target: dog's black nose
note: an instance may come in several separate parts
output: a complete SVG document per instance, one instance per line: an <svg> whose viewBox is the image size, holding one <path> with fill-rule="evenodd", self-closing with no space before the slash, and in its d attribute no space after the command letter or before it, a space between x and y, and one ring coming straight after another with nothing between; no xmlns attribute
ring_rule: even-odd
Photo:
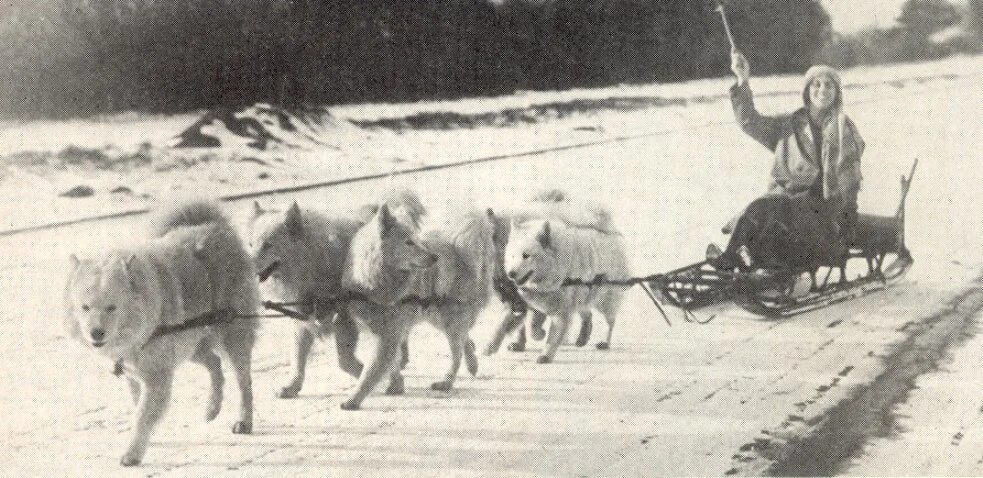
<svg viewBox="0 0 983 478"><path fill-rule="evenodd" d="M510 279L515 279L517 275L518 274L514 271L509 271L507 274Z"/></svg>
<svg viewBox="0 0 983 478"><path fill-rule="evenodd" d="M105 332L102 328L97 328L92 330L90 334L93 340L97 342L102 342L105 338Z"/></svg>

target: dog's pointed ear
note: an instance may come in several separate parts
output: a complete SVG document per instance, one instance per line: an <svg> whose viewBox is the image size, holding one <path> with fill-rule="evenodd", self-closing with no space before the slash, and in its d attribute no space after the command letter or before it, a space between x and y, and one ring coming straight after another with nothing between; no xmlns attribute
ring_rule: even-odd
<svg viewBox="0 0 983 478"><path fill-rule="evenodd" d="M302 236L304 231L303 220L301 215L301 211L297 202L294 202L288 210L286 216L285 222L288 232L292 237L297 238Z"/></svg>
<svg viewBox="0 0 983 478"><path fill-rule="evenodd" d="M254 201L253 206L253 217L258 217L262 215L266 212L265 208L264 210L258 201Z"/></svg>
<svg viewBox="0 0 983 478"><path fill-rule="evenodd" d="M81 261L76 254L72 253L71 252L69 259L73 270L78 268L80 265Z"/></svg>
<svg viewBox="0 0 983 478"><path fill-rule="evenodd" d="M552 241L550 223L546 221L537 236L537 239L544 248L550 248Z"/></svg>
<svg viewBox="0 0 983 478"><path fill-rule="evenodd" d="M395 220L390 211L388 204L384 203L379 206L377 214L379 225L380 236L385 236L393 226L395 224Z"/></svg>
<svg viewBox="0 0 983 478"><path fill-rule="evenodd" d="M124 269L129 280L130 285L133 290L137 290L139 288L134 271L134 267L136 262L137 256L134 254L132 254L128 257L122 260Z"/></svg>
<svg viewBox="0 0 983 478"><path fill-rule="evenodd" d="M494 210L490 207L486 209L486 213L489 218L494 221L496 218L496 216Z"/></svg>

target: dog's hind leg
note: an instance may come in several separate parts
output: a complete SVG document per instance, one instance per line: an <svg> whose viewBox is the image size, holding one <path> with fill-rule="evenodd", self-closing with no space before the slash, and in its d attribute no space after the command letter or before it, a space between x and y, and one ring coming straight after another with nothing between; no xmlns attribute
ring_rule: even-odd
<svg viewBox="0 0 983 478"><path fill-rule="evenodd" d="M336 345L336 349L339 365L342 370L352 376L358 378L361 374L363 369L363 365L357 358L355 354L358 341L358 331L357 326L349 316L347 311L342 310L337 313L335 320L334 332Z"/></svg>
<svg viewBox="0 0 983 478"><path fill-rule="evenodd" d="M525 313L517 314L509 310L504 316L500 325L496 330L484 351L484 355L492 355L498 351L505 337L514 330L523 324Z"/></svg>
<svg viewBox="0 0 983 478"><path fill-rule="evenodd" d="M212 421L219 413L222 406L223 396L224 376L221 367L221 362L219 358L212 349L210 344L207 340L203 340L198 346L192 359L193 362L203 365L209 373L211 386L208 406L206 409L205 417L206 421Z"/></svg>
<svg viewBox="0 0 983 478"><path fill-rule="evenodd" d="M314 339L313 333L303 323L298 323L294 325L294 342L293 355L291 356L292 376L288 383L277 392L277 397L282 399L295 398L299 393L304 383L308 358ZM341 353L339 349L339 357Z"/></svg>
<svg viewBox="0 0 983 478"><path fill-rule="evenodd" d="M537 359L537 363L544 364L552 362L559 347L567 334L571 320L570 312L561 312L560 314L553 316L547 339L547 344L545 350Z"/></svg>
<svg viewBox="0 0 983 478"><path fill-rule="evenodd" d="M465 344L464 356L467 369L472 376L476 376L478 371L478 365L476 353L476 346L472 339L469 336Z"/></svg>
<svg viewBox="0 0 983 478"><path fill-rule="evenodd" d="M451 354L451 364L443 379L432 384L431 389L439 391L448 391L452 388L461 363L468 338L462 334L452 325L449 330L445 331L447 338Z"/></svg>
<svg viewBox="0 0 983 478"><path fill-rule="evenodd" d="M120 464L124 466L134 466L140 464L145 454L151 434L165 412L170 400L173 377L173 369L165 366L160 370L149 373L145 373L139 378L142 388L132 428L131 439L126 452L121 459Z"/></svg>
<svg viewBox="0 0 983 478"><path fill-rule="evenodd" d="M544 327L546 315L534 309L532 318L530 322L530 330L532 338L537 341L542 340L546 335L546 331Z"/></svg>
<svg viewBox="0 0 983 478"><path fill-rule="evenodd" d="M582 347L587 344L592 333L592 314L590 311L580 312L581 322L581 326L579 335L575 343L576 347Z"/></svg>
<svg viewBox="0 0 983 478"><path fill-rule="evenodd" d="M400 369L404 369L408 365L409 361L409 355L408 340L403 342L401 346L401 350Z"/></svg>
<svg viewBox="0 0 983 478"><path fill-rule="evenodd" d="M340 405L342 410L357 410L366 396L370 393L387 372L392 372L391 367L398 367L397 359L400 354L401 343L404 339L404 335L395 317L386 317L379 321L384 322L379 328L378 335L373 352L365 366L354 391L351 396Z"/></svg>
<svg viewBox="0 0 983 478"><path fill-rule="evenodd" d="M508 350L514 352L521 352L525 351L527 338L526 333L526 322L524 317L516 330L516 339L508 346Z"/></svg>
<svg viewBox="0 0 983 478"><path fill-rule="evenodd" d="M404 378L402 374L402 369L408 361L404 358L408 351L408 338L404 338L399 350L399 357L394 359L394 363L390 370L389 383L385 392L386 395L401 395L405 394Z"/></svg>
<svg viewBox="0 0 983 478"><path fill-rule="evenodd" d="M611 347L613 330L623 297L622 292L618 291L608 291L597 304L598 311L602 313L607 323L608 327L605 341L598 342L596 346L598 350L607 350Z"/></svg>
<svg viewBox="0 0 983 478"><path fill-rule="evenodd" d="M255 337L253 329L231 329L222 335L222 344L236 376L238 386L240 394L240 404L238 420L234 424L232 430L234 434L251 434L253 423L253 396L251 374L251 354Z"/></svg>

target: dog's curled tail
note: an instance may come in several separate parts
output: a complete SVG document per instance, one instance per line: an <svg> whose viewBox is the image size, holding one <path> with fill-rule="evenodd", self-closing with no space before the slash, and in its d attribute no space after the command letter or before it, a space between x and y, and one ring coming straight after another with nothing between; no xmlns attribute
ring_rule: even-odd
<svg viewBox="0 0 983 478"><path fill-rule="evenodd" d="M415 230L420 229L427 210L417 194L413 190L402 188L393 188L385 191L380 197L378 203L370 204L364 206L358 210L358 216L364 221L369 221L377 212L380 204L387 204L390 210L402 224Z"/></svg>
<svg viewBox="0 0 983 478"><path fill-rule="evenodd" d="M149 231L152 237L161 237L173 230L182 227L189 227L214 224L224 226L231 227L229 221L220 205L215 200L195 198L178 201L160 206L152 212L149 222Z"/></svg>
<svg viewBox="0 0 983 478"><path fill-rule="evenodd" d="M566 193L562 190L556 188L552 189L547 189L539 192L532 197L533 202L550 203L559 203L567 200Z"/></svg>

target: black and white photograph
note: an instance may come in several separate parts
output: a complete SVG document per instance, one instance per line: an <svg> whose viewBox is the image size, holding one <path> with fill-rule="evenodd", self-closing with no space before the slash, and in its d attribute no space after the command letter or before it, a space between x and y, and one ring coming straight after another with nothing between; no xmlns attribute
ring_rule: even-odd
<svg viewBox="0 0 983 478"><path fill-rule="evenodd" d="M983 0L0 0L0 476L133 477L282 477L983 476Z"/></svg>

